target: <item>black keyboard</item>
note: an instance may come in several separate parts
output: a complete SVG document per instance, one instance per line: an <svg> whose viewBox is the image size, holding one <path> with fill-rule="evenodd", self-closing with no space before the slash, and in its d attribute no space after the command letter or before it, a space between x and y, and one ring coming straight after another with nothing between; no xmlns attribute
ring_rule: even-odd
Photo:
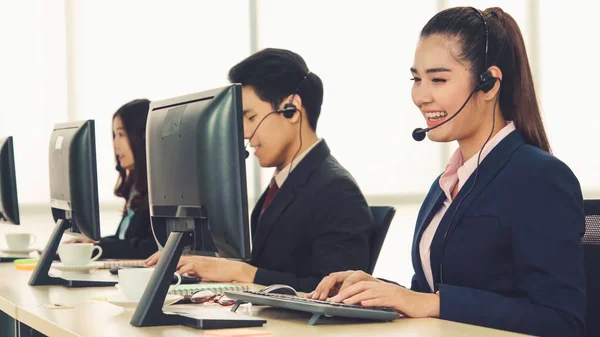
<svg viewBox="0 0 600 337"><path fill-rule="evenodd" d="M321 316L332 316L356 318L360 319L382 321L391 321L401 316L391 308L383 307L365 307L358 305L351 305L340 303L334 303L327 301L316 300L298 296L270 293L264 293L248 291L231 291L224 294L230 298L238 301L232 311L235 311L239 305L244 302L306 312L314 314L308 324L314 325Z"/></svg>

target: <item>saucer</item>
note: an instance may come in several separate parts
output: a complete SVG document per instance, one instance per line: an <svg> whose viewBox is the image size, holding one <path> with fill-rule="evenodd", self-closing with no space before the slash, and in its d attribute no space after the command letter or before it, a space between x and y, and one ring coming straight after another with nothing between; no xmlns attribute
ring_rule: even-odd
<svg viewBox="0 0 600 337"><path fill-rule="evenodd" d="M123 294L108 297L106 297L105 300L110 303L114 305L122 307L126 309L130 309L132 310L136 308L139 301L134 300L130 300ZM167 295L164 302L164 306L167 306L173 304L184 297L180 295Z"/></svg>
<svg viewBox="0 0 600 337"><path fill-rule="evenodd" d="M7 254L16 254L27 255L33 252L37 250L34 248L18 249L16 250L8 248L2 248L0 251Z"/></svg>
<svg viewBox="0 0 600 337"><path fill-rule="evenodd" d="M105 263L99 262L92 262L85 265L79 266L74 266L66 265L60 262L55 262L52 264L52 268L56 269L63 272L88 272L92 270L102 268L104 264Z"/></svg>

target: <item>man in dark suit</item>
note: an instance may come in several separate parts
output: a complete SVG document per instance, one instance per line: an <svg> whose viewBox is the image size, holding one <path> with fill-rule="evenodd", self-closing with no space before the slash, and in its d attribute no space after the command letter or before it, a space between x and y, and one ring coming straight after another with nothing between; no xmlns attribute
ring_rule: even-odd
<svg viewBox="0 0 600 337"><path fill-rule="evenodd" d="M179 264L179 272L196 274L205 280L225 282L235 281L262 284L286 284L300 291L312 291L322 277L332 272L350 269L367 270L370 262L369 239L373 226L373 219L365 199L353 178L333 157L325 141L317 136L316 131L323 98L323 86L319 77L310 71L302 58L293 52L279 49L265 49L245 59L230 70L229 81L243 84L244 133L262 167L275 167L275 172L269 186L256 204L251 217L251 228L253 239L253 249L250 263L198 256L183 256ZM158 260L154 257L149 259L148 264L152 265Z"/></svg>

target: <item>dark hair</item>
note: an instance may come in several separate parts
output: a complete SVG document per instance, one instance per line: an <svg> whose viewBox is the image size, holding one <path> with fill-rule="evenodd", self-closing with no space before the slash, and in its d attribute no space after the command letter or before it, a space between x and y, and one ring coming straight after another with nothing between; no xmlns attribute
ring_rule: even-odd
<svg viewBox="0 0 600 337"><path fill-rule="evenodd" d="M268 48L260 51L248 57L230 69L228 78L231 83L238 83L252 87L260 99L271 104L274 110L278 109L281 104L286 97L293 94L297 91L302 100L309 124L316 132L318 119L320 115L323 98L323 85L321 79L314 73L310 72L305 62L301 56L288 50Z"/></svg>
<svg viewBox="0 0 600 337"><path fill-rule="evenodd" d="M499 99L499 103L504 119L514 121L515 127L521 130L526 142L550 153L551 149L544 128L536 96L531 72L523 38L520 29L512 16L497 7L489 8L482 12L484 18L487 24L488 34L488 64L485 64L485 29L484 24L475 9L471 7L456 7L444 10L435 15L424 27L421 32L421 38L436 34L452 38L457 38L461 45L461 53L455 56L461 61L466 61L471 64L473 87L478 83L480 74L489 67L494 65L501 69L503 76Z"/></svg>
<svg viewBox="0 0 600 337"><path fill-rule="evenodd" d="M148 208L148 192L146 162L146 148L145 141L146 123L149 110L150 101L146 99L136 99L124 105L114 113L113 118L120 117L124 128L129 140L134 159L134 168L127 177L125 169L120 166L117 155L115 157L117 164L116 168L119 173L119 177L114 192L116 196L124 198L126 202L123 213L127 213L127 200L130 207L134 211ZM135 195L129 200L132 187L135 189ZM115 136L113 132L113 140Z"/></svg>

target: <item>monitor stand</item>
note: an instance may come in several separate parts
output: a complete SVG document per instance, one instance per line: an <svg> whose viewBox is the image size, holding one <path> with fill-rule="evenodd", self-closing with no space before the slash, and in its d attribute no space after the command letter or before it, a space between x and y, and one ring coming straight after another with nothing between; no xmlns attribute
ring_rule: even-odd
<svg viewBox="0 0 600 337"><path fill-rule="evenodd" d="M117 285L117 281L100 281L78 280L68 280L57 277L53 277L49 275L49 270L57 253L58 247L65 231L73 226L70 220L59 219L53 232L43 252L29 281L29 286L62 285L68 287L105 287Z"/></svg>
<svg viewBox="0 0 600 337"><path fill-rule="evenodd" d="M134 313L130 323L137 327L182 325L198 329L213 329L247 327L258 327L266 323L266 320L251 318L229 319L209 319L195 318L173 313L168 313L163 312L162 307L170 286L172 278L185 245L191 241L191 232L185 232L175 231L170 233L169 237L165 246L161 253L160 258L154 272Z"/></svg>

